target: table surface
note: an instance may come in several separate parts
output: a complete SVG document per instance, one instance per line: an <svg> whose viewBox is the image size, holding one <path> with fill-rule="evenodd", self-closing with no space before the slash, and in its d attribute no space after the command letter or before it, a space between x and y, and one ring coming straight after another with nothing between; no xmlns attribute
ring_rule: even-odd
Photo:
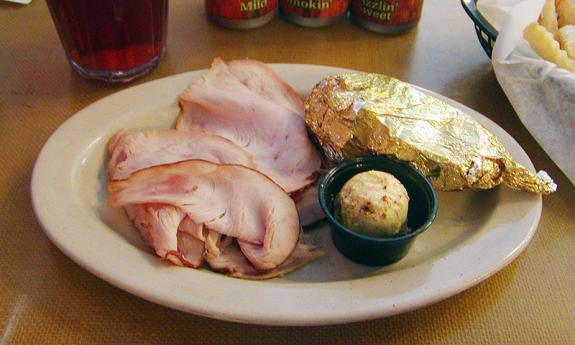
<svg viewBox="0 0 575 345"><path fill-rule="evenodd" d="M345 20L329 28L313 29L298 27L277 18L262 28L246 32L231 31L213 25L205 19L202 1L171 0L170 6L167 56L152 73L128 85L109 85L80 78L69 68L44 1L37 0L26 6L0 2L0 182L2 186L0 206L0 344L167 343L223 343L404 344L575 344L575 268L574 187L525 129L496 81L490 62L480 47L472 24L457 0L426 0L420 25L406 34L389 37L368 32ZM272 327L238 324L195 316L156 305L129 294L88 273L61 253L45 236L33 213L30 198L30 180L34 162L44 143L56 128L75 113L95 101L125 88L162 77L207 67L216 55L228 60L248 57L271 63L297 63L329 65L388 74L447 96L476 110L493 120L513 136L529 155L537 169L546 170L559 185L559 191L543 198L543 212L537 232L526 250L508 266L487 280L449 299L415 311L388 318L344 325L316 327Z"/></svg>

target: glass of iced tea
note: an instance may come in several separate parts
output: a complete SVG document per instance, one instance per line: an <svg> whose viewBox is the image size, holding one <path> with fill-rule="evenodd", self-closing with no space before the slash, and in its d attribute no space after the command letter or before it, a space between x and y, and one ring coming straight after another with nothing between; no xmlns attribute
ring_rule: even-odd
<svg viewBox="0 0 575 345"><path fill-rule="evenodd" d="M154 68L163 57L166 47L166 42L168 7L168 0L46 0L70 65L82 76L109 82L126 82L145 74Z"/></svg>

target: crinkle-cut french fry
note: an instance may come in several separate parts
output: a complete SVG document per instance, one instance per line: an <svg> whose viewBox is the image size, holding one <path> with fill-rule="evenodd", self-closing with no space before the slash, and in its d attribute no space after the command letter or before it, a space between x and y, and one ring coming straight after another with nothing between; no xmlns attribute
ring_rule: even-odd
<svg viewBox="0 0 575 345"><path fill-rule="evenodd" d="M555 4L555 0L546 0L539 18L539 23L546 29L554 35L555 35L558 29L558 25L557 14Z"/></svg>
<svg viewBox="0 0 575 345"><path fill-rule="evenodd" d="M529 43L533 50L541 57L546 60L556 64L558 67L566 69L575 74L575 60L568 57L566 52L560 48L559 43L555 41L552 34L536 22L535 22L528 25L523 32L524 37Z"/></svg>
<svg viewBox="0 0 575 345"><path fill-rule="evenodd" d="M566 25L559 29L557 37L560 45L561 49L565 50L567 54L570 58L575 59L575 25Z"/></svg>
<svg viewBox="0 0 575 345"><path fill-rule="evenodd" d="M566 25L575 25L575 3L572 2L572 0L557 0L556 4L556 8L558 16L558 22L560 28Z"/></svg>

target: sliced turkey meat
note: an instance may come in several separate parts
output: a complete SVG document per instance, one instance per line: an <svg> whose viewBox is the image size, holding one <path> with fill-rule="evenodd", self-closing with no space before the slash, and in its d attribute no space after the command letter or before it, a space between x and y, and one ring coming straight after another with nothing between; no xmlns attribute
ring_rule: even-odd
<svg viewBox="0 0 575 345"><path fill-rule="evenodd" d="M185 232L179 231L178 230L177 237L178 250L170 252L169 257L176 258L183 262L186 266L194 268L199 268L203 264L204 260L204 242L201 240Z"/></svg>
<svg viewBox="0 0 575 345"><path fill-rule="evenodd" d="M124 179L134 172L148 167L195 158L221 163L240 164L249 167L254 166L251 155L225 138L197 131L184 132L169 130L150 130L130 132L123 130L119 131L109 142L108 147L110 158L108 165L108 173L112 180ZM184 214L170 205L154 204L153 207L145 204L125 205L128 215L140 232L148 245L161 257L179 265L184 265L197 268L202 265L205 238L203 225L195 223L188 217L181 219ZM170 220L168 227L166 220Z"/></svg>
<svg viewBox="0 0 575 345"><path fill-rule="evenodd" d="M299 243L289 257L279 266L269 270L257 270L246 258L235 242L221 249L221 254L216 257L206 257L206 260L212 270L220 272L232 277L244 279L257 280L263 280L281 276L304 266L310 262L316 259L325 253L312 245Z"/></svg>
<svg viewBox="0 0 575 345"><path fill-rule="evenodd" d="M185 217L180 223L178 230L179 232L183 232L188 234L203 242L205 239L208 231L202 224L198 224L192 221L189 217Z"/></svg>
<svg viewBox="0 0 575 345"><path fill-rule="evenodd" d="M131 132L123 130L119 131L109 142L108 147L110 158L108 165L108 174L112 180L124 179L134 172L152 166L192 159L200 159L216 163L236 164L254 168L254 162L251 155L230 141L222 137L197 131L178 131L177 130L148 130ZM291 196L294 198L302 226L307 226L323 218L323 214L317 201L317 187L308 187L303 191L295 193Z"/></svg>
<svg viewBox="0 0 575 345"><path fill-rule="evenodd" d="M120 131L109 141L108 148L110 159L108 165L108 172L111 180L124 179L134 172L152 166L192 159L201 159L219 163L238 164L254 168L253 158L250 154L232 142L222 137L198 131L183 132L172 129L149 130L134 132Z"/></svg>
<svg viewBox="0 0 575 345"><path fill-rule="evenodd" d="M181 111L178 117L176 126L178 130L199 130L226 138L250 153L254 159L256 169L272 179L289 193L302 189L316 181L321 164L319 154L309 139L303 117L302 108L293 96L294 91L286 92L287 84L276 82L280 79L270 68L258 62L247 60L226 64L217 58L208 72L193 82L180 96Z"/></svg>
<svg viewBox="0 0 575 345"><path fill-rule="evenodd" d="M266 64L258 61L245 59L247 60L236 60L229 62L228 67L229 71L244 85L250 90L267 100L282 106L290 111L303 117L305 111L303 102L300 96L296 93L294 89L290 86L282 79ZM220 59L215 59L214 64L226 64Z"/></svg>
<svg viewBox="0 0 575 345"><path fill-rule="evenodd" d="M295 201L298 214L300 220L300 224L305 227L306 226L312 225L324 219L325 215L320 205L318 195L318 185L317 183L312 186L310 186L303 190L292 194L291 196Z"/></svg>
<svg viewBox="0 0 575 345"><path fill-rule="evenodd" d="M287 259L295 247L299 237L300 226L294 202L280 187L264 175L254 170L238 165L220 165L200 160L190 160L173 164L157 166L137 171L124 180L109 182L109 205L114 206L155 203L169 204L180 210L196 224L202 224L206 227L223 235L236 238L243 253L257 270L267 270L275 268Z"/></svg>
<svg viewBox="0 0 575 345"><path fill-rule="evenodd" d="M222 254L222 249L229 245L233 241L233 237L224 236L215 231L210 230L208 234L206 235L204 257L207 259L212 259L217 257Z"/></svg>
<svg viewBox="0 0 575 345"><path fill-rule="evenodd" d="M155 251L157 255L172 262L177 265L186 265L186 259L182 256L174 256L173 253L178 252L178 245L177 234L179 225L185 214L179 209L170 205L154 203L142 203L137 205L125 205L125 209L128 216L137 228L147 244Z"/></svg>

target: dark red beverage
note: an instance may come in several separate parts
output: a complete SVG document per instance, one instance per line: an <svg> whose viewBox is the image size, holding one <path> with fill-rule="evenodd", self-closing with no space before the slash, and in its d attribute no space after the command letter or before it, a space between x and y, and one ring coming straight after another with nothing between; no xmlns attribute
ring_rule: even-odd
<svg viewBox="0 0 575 345"><path fill-rule="evenodd" d="M166 32L168 8L168 0L46 0L71 66L83 76L108 81L128 81L146 73L157 65L165 52Z"/></svg>

